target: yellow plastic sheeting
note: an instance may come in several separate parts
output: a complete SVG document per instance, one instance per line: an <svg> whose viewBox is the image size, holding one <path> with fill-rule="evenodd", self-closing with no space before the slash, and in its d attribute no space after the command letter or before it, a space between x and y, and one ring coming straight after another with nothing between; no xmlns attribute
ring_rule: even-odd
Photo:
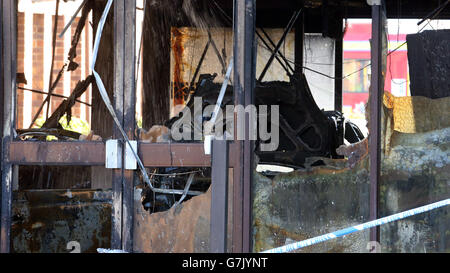
<svg viewBox="0 0 450 273"><path fill-rule="evenodd" d="M418 133L450 127L450 97L435 99L431 99L419 96L409 97L396 97L386 91L384 94L384 105L392 111L394 130L403 133Z"/></svg>

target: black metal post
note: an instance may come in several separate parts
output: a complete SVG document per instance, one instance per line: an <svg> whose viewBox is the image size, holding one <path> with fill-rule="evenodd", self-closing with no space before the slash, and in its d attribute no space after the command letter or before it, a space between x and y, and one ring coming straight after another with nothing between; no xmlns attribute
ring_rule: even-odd
<svg viewBox="0 0 450 273"><path fill-rule="evenodd" d="M212 145L212 177L210 221L210 253L227 253L227 230L228 208L228 155L229 151L228 146L228 141L224 140L213 140Z"/></svg>
<svg viewBox="0 0 450 273"><path fill-rule="evenodd" d="M235 105L241 105L245 107L253 103L254 87L255 83L256 51L255 34L256 0L235 0L234 6L234 87ZM248 113L246 113L245 124L246 140L238 141L238 147L236 155L236 164L237 168L234 169L235 175L238 179L234 180L233 213L233 252L251 252L251 246L252 189L251 185L253 176L254 141L249 140L249 127L250 123Z"/></svg>
<svg viewBox="0 0 450 273"><path fill-rule="evenodd" d="M343 74L343 35L338 37L335 41L335 104L335 110L341 112L342 112L343 94L343 78L342 80ZM342 19L338 22L340 22L340 26L339 30L343 28L343 21Z"/></svg>
<svg viewBox="0 0 450 273"><path fill-rule="evenodd" d="M371 51L371 60L372 68L370 94L370 103L369 140L370 168L370 220L374 220L378 218L379 184L380 170L381 144L381 107L383 91L382 58L382 36L383 10L384 1L380 1L380 4L372 4L372 28ZM380 241L380 231L378 226L370 230L370 240L378 242Z"/></svg>

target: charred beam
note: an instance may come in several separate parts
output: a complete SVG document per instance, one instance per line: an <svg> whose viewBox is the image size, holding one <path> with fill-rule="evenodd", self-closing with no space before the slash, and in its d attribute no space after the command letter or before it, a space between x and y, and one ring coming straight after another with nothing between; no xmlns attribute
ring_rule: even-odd
<svg viewBox="0 0 450 273"><path fill-rule="evenodd" d="M36 142L11 142L9 145L9 157L8 161L10 164L21 165L64 165L71 166L75 165L84 166L104 166L105 162L105 146L103 142Z"/></svg>
<svg viewBox="0 0 450 273"><path fill-rule="evenodd" d="M104 166L105 162L105 144L102 142L43 142L36 141L24 142L14 141L5 145L8 151L7 158L5 162L17 165L85 165ZM204 154L203 144L197 143L184 143L169 144L165 143L155 144L149 144L141 143L139 146L139 155L146 167L211 167L211 157ZM235 162L233 159L236 155L237 144L230 144L230 159L229 166L234 168ZM67 155L60 158L60 153Z"/></svg>
<svg viewBox="0 0 450 273"><path fill-rule="evenodd" d="M90 84L94 82L94 77L91 75L82 81L79 81L74 89L68 99L64 100L53 113L50 118L48 118L41 128L55 128L60 127L59 121L64 114L67 114L67 123L69 123L71 119L71 109L76 102L79 97L86 91Z"/></svg>

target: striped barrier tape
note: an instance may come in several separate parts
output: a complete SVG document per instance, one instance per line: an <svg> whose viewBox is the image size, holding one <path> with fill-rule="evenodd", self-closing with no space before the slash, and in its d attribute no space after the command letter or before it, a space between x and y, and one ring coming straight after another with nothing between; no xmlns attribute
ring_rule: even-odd
<svg viewBox="0 0 450 273"><path fill-rule="evenodd" d="M316 237L302 241L289 244L284 246L261 252L262 253L284 253L293 251L304 247L323 242L336 238L344 236L355 232L360 231L392 222L429 211L442 207L446 206L450 204L450 198L445 200L409 210L389 216L385 217L362 224L354 226Z"/></svg>

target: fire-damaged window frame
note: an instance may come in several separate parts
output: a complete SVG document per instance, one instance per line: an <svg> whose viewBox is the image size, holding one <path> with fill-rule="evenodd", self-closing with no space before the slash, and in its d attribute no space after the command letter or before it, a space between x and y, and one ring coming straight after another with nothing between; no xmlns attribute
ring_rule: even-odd
<svg viewBox="0 0 450 273"><path fill-rule="evenodd" d="M212 167L212 190L210 248L211 252L226 252L227 197L228 168L233 168L233 179L232 252L251 252L251 191L254 141L246 140L229 143L222 141L214 141L213 145L212 156L204 155L203 144L139 144L139 154L144 162L145 166ZM2 163L1 252L10 252L10 240L13 170L14 166L23 165L81 165L102 166L105 162L105 147L103 143L93 142L14 142L16 70L16 24L17 2L13 0L4 0L2 4L1 24L2 40L2 63ZM114 86L115 98L114 107L127 134L132 138L135 127L135 95L134 80L135 62L136 0L115 0L114 5L114 49L115 79ZM256 52L255 41L255 28L256 4L255 0L234 0L234 77L235 103L245 106L253 103L254 96ZM121 169L113 170L113 192L111 248L133 252L133 181L134 171ZM336 41L335 92L335 109L340 110L342 106L342 61L342 36ZM295 35L296 45L295 60L297 64L303 62L304 19L302 14L297 22ZM47 155L57 155L63 151L66 156L62 159L55 157L42 157L37 153L43 149L47 150ZM121 139L117 128L114 124L114 138ZM375 73L371 77L381 79L381 75ZM371 107L373 114L379 114L375 107ZM379 124L375 123L373 130L379 130ZM247 130L249 125L247 116L246 121ZM372 50L380 52L380 47ZM378 91L378 102L381 97ZM296 67L297 72L302 68ZM374 5L373 9L380 8Z"/></svg>
<svg viewBox="0 0 450 273"><path fill-rule="evenodd" d="M146 167L212 167L210 252L227 252L227 216L232 219L232 253L252 252L252 183L255 143L251 140L244 140L228 142L216 140L213 144L212 155L205 155L203 143L139 143L138 154ZM1 79L0 125L2 134L1 167L2 184L1 189L1 224L0 253L10 253L11 216L14 170L15 166L26 165L105 166L105 144L101 142L23 142L15 141L16 56L17 0L3 0L0 17ZM134 138L136 98L135 85L136 27L136 0L114 0L114 7L114 103L114 107L122 126L130 139ZM380 173L380 139L381 135L380 116L382 93L382 48L381 43L383 15L385 9L385 1L361 1L365 6L356 8L351 16L352 9L347 10L349 17L370 17L368 12L372 10L372 43L371 56L372 72L371 76L370 135L369 143L370 153L370 221L378 217L378 184ZM256 0L234 0L233 6L234 90L234 102L245 107L253 103L254 97L256 50ZM133 248L134 187L133 183L135 171L123 168L113 170L112 183L113 187L112 204L111 248L132 252ZM342 107L342 85L343 37L336 38L335 55L335 110L340 111ZM303 64L303 45L306 20L302 13L295 26L295 64ZM232 215L228 216L227 189L229 167L233 169L232 210ZM371 233L371 241L379 241L379 228L374 228ZM123 139L115 124L110 124L113 128L113 139ZM412 6L408 16L419 16ZM301 8L304 1L291 1L296 3L296 9ZM247 114L244 127L249 130L249 118ZM295 69L297 73L301 73L302 67L296 65ZM341 16L338 28L343 29ZM46 150L45 156L39 153ZM327 20L325 15L321 20Z"/></svg>
<svg viewBox="0 0 450 273"><path fill-rule="evenodd" d="M11 252L11 227L14 173L12 169L16 166L34 165L47 166L105 166L105 143L84 141L80 142L24 142L14 141L15 133L15 111L16 86L17 6L18 0L6 0L1 3L2 7L0 16L2 38L1 43L1 81L1 96L2 162L1 229L0 250L1 254ZM114 92L115 96L114 107L122 126L130 138L134 136L135 126L135 66L134 57L136 53L136 0L115 0L114 5L114 63L115 73ZM113 187L112 204L111 248L123 250L129 252L133 252L133 232L134 172L123 168L113 170L112 183ZM160 144L139 143L139 155L146 167L211 167L211 156L204 153L203 144L194 143L178 144ZM113 138L122 139L116 124L110 124L113 128ZM222 169L235 166L232 159L227 167L220 165ZM38 151L46 151L46 156L42 156ZM213 167L213 177L218 167ZM236 252L242 251L236 248ZM220 210L224 210L223 205Z"/></svg>

